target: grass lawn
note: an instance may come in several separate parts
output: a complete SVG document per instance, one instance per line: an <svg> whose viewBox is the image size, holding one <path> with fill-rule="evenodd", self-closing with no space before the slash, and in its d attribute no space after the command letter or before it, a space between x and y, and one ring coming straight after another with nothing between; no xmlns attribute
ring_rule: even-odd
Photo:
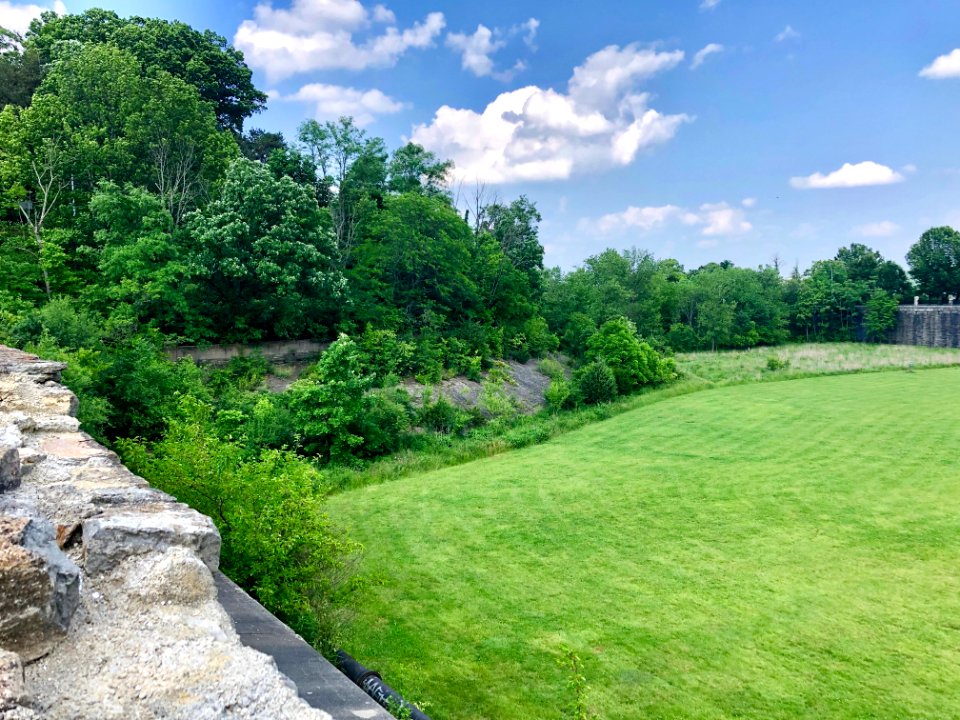
<svg viewBox="0 0 960 720"><path fill-rule="evenodd" d="M960 423L960 368L837 376L731 386L664 400L566 434L534 447L330 497L329 514L367 548L362 570L374 580L344 648L418 702L437 720L556 718L570 698L569 675L556 664L565 645L583 659L590 706L598 718L960 718Z"/></svg>

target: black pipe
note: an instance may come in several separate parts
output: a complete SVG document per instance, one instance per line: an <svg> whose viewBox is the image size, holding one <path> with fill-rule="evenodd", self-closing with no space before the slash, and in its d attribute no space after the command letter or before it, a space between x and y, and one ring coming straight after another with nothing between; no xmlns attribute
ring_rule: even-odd
<svg viewBox="0 0 960 720"><path fill-rule="evenodd" d="M336 650L336 657L337 666L347 677L362 689L380 705L389 711L402 710L407 711L410 720L431 720L414 705L405 701L401 695L383 681L380 675L377 671L367 669L343 650Z"/></svg>

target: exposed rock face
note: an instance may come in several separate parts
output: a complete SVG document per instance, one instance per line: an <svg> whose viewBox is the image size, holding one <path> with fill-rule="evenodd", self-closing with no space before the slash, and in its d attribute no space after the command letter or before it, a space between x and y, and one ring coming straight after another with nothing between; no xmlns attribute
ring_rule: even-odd
<svg viewBox="0 0 960 720"><path fill-rule="evenodd" d="M212 521L153 488L122 465L117 456L80 431L75 417L76 397L57 382L63 366L0 346L0 719L99 720L200 720L208 718L330 719L330 714L309 708L299 697L292 682L277 671L272 659L242 645L218 601L211 571L218 565L220 538Z"/></svg>

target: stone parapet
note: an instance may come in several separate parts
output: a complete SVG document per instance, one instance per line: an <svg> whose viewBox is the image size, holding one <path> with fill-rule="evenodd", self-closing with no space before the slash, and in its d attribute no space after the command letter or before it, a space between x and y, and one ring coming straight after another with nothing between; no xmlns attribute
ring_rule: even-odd
<svg viewBox="0 0 960 720"><path fill-rule="evenodd" d="M218 565L220 538L211 520L154 489L123 466L117 456L78 428L75 396L58 382L63 366L0 345L0 717L87 720L181 718L329 719L332 715L303 703L293 682L278 671L273 659L243 645L219 601L212 573Z"/></svg>

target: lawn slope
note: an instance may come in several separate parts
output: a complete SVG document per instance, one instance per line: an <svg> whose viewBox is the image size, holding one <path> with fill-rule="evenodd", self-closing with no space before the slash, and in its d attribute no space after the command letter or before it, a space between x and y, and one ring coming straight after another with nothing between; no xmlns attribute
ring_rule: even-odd
<svg viewBox="0 0 960 720"><path fill-rule="evenodd" d="M960 368L828 377L730 387L669 399L569 433L536 447L334 496L329 504L331 516L367 547L363 569L374 581L345 647L416 700L425 701L434 720L556 718L568 698L567 676L555 661L566 644L584 659L591 706L599 718L960 718L960 422Z"/></svg>

